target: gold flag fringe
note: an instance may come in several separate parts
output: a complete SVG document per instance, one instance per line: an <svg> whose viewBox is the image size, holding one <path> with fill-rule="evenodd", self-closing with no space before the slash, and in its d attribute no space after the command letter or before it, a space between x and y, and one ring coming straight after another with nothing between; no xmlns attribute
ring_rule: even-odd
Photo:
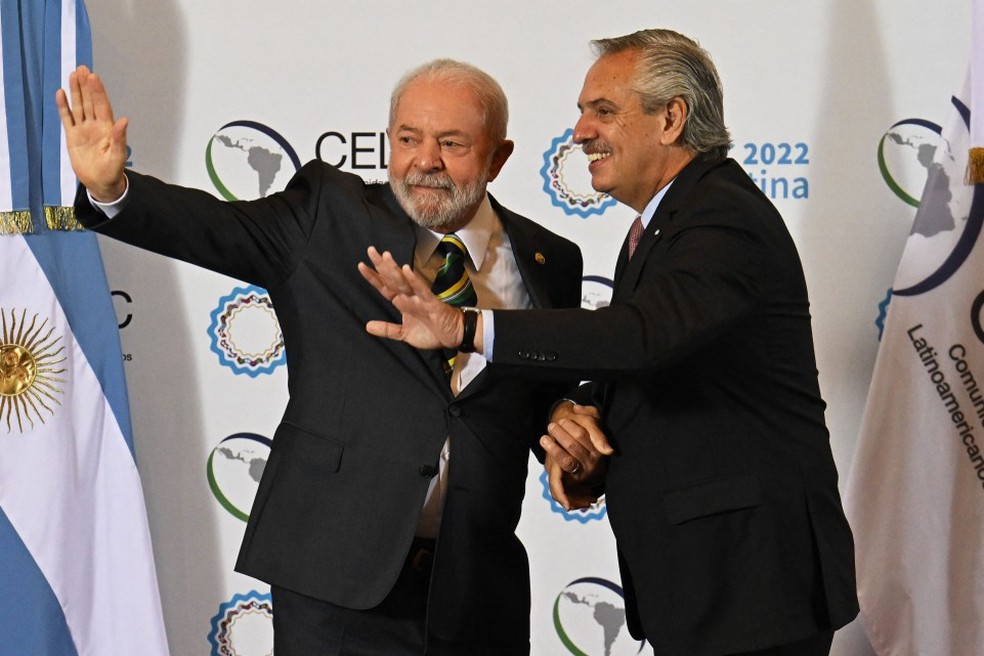
<svg viewBox="0 0 984 656"><path fill-rule="evenodd" d="M33 232L34 228L30 210L12 210L10 211L0 211L0 235L29 234Z"/></svg>
<svg viewBox="0 0 984 656"><path fill-rule="evenodd" d="M979 184L984 183L984 147L972 147L969 152L966 180L967 184Z"/></svg>
<svg viewBox="0 0 984 656"><path fill-rule="evenodd" d="M44 208L47 227L51 230L74 231L84 230L84 228L75 215L74 208L70 206L47 206Z"/></svg>

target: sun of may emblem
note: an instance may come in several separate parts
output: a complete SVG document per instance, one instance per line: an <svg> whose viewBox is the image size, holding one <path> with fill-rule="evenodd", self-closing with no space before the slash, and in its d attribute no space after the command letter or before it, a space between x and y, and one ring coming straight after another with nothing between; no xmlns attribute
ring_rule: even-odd
<svg viewBox="0 0 984 656"><path fill-rule="evenodd" d="M61 405L56 395L64 394L57 385L66 381L58 377L66 370L57 366L66 359L62 354L64 347L61 343L61 336L54 336L54 327L48 328L48 319L42 319L36 314L28 321L26 309L17 318L15 310L7 311L0 307L0 419L6 422L8 434L16 424L17 430L23 434L25 420L30 426L29 430L35 427L35 418L44 423L43 409L50 415L55 414L52 405Z"/></svg>

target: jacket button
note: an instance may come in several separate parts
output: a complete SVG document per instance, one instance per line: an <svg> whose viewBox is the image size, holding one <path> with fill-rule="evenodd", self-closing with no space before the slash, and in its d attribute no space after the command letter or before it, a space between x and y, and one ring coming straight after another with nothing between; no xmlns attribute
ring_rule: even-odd
<svg viewBox="0 0 984 656"><path fill-rule="evenodd" d="M448 410L449 414L453 417L459 417L462 413L461 408L456 405L451 405Z"/></svg>
<svg viewBox="0 0 984 656"><path fill-rule="evenodd" d="M432 478L438 473L438 469L436 467L429 465L421 465L418 470L419 475L426 478Z"/></svg>
<svg viewBox="0 0 984 656"><path fill-rule="evenodd" d="M526 360L530 358L530 355L528 351L522 350L517 353L518 358L521 359Z"/></svg>

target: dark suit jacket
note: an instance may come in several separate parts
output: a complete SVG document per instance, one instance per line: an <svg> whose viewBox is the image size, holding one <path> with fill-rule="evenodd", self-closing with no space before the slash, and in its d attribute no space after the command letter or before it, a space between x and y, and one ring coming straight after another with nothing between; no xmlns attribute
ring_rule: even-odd
<svg viewBox="0 0 984 656"><path fill-rule="evenodd" d="M423 500L445 439L450 436L453 454L441 532L435 556L428 616L430 631L448 640L529 641L529 572L527 556L515 533L524 492L530 450L544 429L550 402L564 387L535 381L493 380L486 370L453 399L437 352L424 352L365 333L368 319L399 321L399 314L362 279L356 267L370 245L392 252L398 262L413 264L415 236L411 220L398 205L388 185L370 184L317 161L302 167L284 191L257 201L224 203L206 193L165 184L153 178L130 172L127 208L110 222L92 209L82 189L74 207L83 223L106 235L264 287L273 300L287 348L289 398L251 513L236 570L294 591L358 610L373 607L387 595L397 578L413 537ZM536 307L576 307L580 304L581 256L577 246L492 202L508 234L527 290Z"/></svg>
<svg viewBox="0 0 984 656"><path fill-rule="evenodd" d="M635 636L648 638L658 654L704 655L743 652L792 641L849 622L857 613L852 535L842 510L817 377L806 284L795 246L778 212L733 159L714 165L695 160L684 169L669 188L630 262L623 253L617 265L612 305L596 311L495 312L495 369L501 373L533 372L607 381L591 386L588 400L600 405L617 450L607 474L607 502L619 552L629 626Z"/></svg>

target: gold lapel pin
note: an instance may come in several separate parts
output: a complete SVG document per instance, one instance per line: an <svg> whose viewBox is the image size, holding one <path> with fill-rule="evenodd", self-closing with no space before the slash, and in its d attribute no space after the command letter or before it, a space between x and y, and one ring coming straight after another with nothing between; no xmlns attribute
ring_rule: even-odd
<svg viewBox="0 0 984 656"><path fill-rule="evenodd" d="M534 258L537 263L541 265L545 264L546 260L545 256L541 253L540 252L536 252L535 254L535 258Z"/></svg>

